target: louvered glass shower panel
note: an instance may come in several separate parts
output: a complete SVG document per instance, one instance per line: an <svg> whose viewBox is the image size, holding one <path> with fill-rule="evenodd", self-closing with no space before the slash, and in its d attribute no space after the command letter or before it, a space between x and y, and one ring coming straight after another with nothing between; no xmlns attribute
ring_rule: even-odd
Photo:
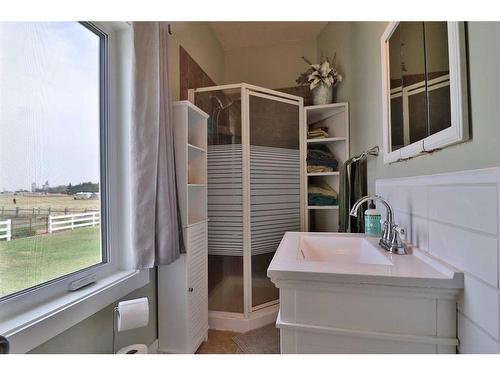
<svg viewBox="0 0 500 375"><path fill-rule="evenodd" d="M207 132L208 144L208 213L209 221L208 225L209 301L209 310L244 313L243 291L244 287L243 276L243 216L242 193L242 156L241 133L241 89L235 90L217 90L198 93L196 97L196 105L210 115Z"/></svg>
<svg viewBox="0 0 500 375"><path fill-rule="evenodd" d="M279 299L278 290L267 276L267 269L285 232L290 231L301 231L300 191L299 106L295 103L291 103L287 100L251 92L249 98L250 167L250 233L252 288L252 310L267 306Z"/></svg>

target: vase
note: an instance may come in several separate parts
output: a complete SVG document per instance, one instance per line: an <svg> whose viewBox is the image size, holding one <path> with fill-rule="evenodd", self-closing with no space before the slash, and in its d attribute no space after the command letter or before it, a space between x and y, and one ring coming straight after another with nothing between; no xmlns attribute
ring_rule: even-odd
<svg viewBox="0 0 500 375"><path fill-rule="evenodd" d="M325 85L320 85L318 86L312 90L313 100L313 104L316 105L321 105L328 104L332 103L333 97L333 87L331 86L329 87Z"/></svg>

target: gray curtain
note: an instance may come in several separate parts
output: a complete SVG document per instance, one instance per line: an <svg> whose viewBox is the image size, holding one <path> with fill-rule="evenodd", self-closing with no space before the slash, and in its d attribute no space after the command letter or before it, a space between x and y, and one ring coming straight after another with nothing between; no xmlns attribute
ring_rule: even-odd
<svg viewBox="0 0 500 375"><path fill-rule="evenodd" d="M132 201L132 239L133 262L136 268L150 268L156 265L165 265L173 262L178 258L183 247L176 192L172 113L169 91L167 56L168 47L167 43L168 27L167 23L149 22L133 22L132 27L132 62L131 169Z"/></svg>

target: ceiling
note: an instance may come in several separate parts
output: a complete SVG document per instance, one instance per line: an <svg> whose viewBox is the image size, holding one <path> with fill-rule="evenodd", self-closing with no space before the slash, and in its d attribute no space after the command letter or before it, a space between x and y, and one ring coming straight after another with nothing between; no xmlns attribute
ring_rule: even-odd
<svg viewBox="0 0 500 375"><path fill-rule="evenodd" d="M328 22L210 22L210 26L212 27L224 50L246 47L275 44L300 41L314 39L326 25Z"/></svg>

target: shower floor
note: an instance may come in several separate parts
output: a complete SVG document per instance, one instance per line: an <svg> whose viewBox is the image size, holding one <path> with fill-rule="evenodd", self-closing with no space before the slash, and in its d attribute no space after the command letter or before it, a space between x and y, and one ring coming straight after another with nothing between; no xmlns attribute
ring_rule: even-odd
<svg viewBox="0 0 500 375"><path fill-rule="evenodd" d="M227 276L217 284L209 293L209 310L216 311L223 311L243 313L243 278L240 276ZM257 306L271 301L278 300L279 296L278 289L274 288L274 286L270 287L270 280L266 277L252 278L252 296L253 306Z"/></svg>
<svg viewBox="0 0 500 375"><path fill-rule="evenodd" d="M239 313L244 313L243 302L243 257L235 256L229 256L209 255L209 310ZM267 276L267 269L274 253L268 253L259 255L252 256L252 294L253 306L256 306L279 299L279 291L270 280Z"/></svg>

